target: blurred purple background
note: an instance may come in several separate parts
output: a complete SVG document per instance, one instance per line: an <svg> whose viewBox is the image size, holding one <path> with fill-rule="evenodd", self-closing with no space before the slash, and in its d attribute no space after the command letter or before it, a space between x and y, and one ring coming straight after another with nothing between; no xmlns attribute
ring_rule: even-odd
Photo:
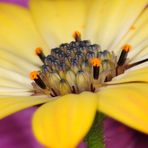
<svg viewBox="0 0 148 148"><path fill-rule="evenodd" d="M27 7L28 5L28 1L30 0L0 0L0 2L7 2L12 3L16 3L22 6Z"/></svg>
<svg viewBox="0 0 148 148"><path fill-rule="evenodd" d="M44 147L40 145L34 137L32 131L31 125L31 121L32 115L36 109L36 107L32 107L32 108L27 109L16 113L8 117L3 119L4 120L0 120L0 148L44 148Z"/></svg>

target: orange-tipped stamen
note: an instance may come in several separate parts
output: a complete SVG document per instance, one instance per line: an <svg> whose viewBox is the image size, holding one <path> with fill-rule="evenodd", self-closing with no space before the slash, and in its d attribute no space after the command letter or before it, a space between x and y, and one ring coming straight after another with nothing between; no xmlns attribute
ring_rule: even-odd
<svg viewBox="0 0 148 148"><path fill-rule="evenodd" d="M97 67L99 67L101 64L101 60L97 58L93 58L92 60L91 58L91 62L92 66Z"/></svg>
<svg viewBox="0 0 148 148"><path fill-rule="evenodd" d="M40 78L39 74L40 73L36 71L32 71L30 74L30 78L35 81L35 82L40 88L45 89L46 89L46 86L42 79Z"/></svg>
<svg viewBox="0 0 148 148"><path fill-rule="evenodd" d="M43 52L43 49L39 47L35 49L35 52L38 57L39 55L39 57L44 64L45 57L46 58Z"/></svg>
<svg viewBox="0 0 148 148"><path fill-rule="evenodd" d="M32 71L30 74L30 79L33 80L38 79L39 73L36 71Z"/></svg>
<svg viewBox="0 0 148 148"><path fill-rule="evenodd" d="M35 49L36 56L37 55L38 55L42 53L43 51L43 49L39 47Z"/></svg>
<svg viewBox="0 0 148 148"><path fill-rule="evenodd" d="M127 44L122 47L122 51L118 61L118 66L122 66L125 62L127 58L128 52L131 50L132 46L128 44Z"/></svg>
<svg viewBox="0 0 148 148"><path fill-rule="evenodd" d="M73 37L76 41L80 41L81 39L81 33L77 31L75 31L73 35Z"/></svg>
<svg viewBox="0 0 148 148"><path fill-rule="evenodd" d="M123 50L127 52L129 52L131 50L132 46L128 44L127 44L123 46L122 49Z"/></svg>
<svg viewBox="0 0 148 148"><path fill-rule="evenodd" d="M97 58L93 58L91 61L91 63L93 67L93 78L97 80L99 78L99 74L101 62L101 60Z"/></svg>

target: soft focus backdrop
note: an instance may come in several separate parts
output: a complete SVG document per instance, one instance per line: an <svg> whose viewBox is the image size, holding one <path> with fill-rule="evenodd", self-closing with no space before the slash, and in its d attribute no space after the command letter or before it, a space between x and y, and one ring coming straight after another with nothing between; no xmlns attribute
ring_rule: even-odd
<svg viewBox="0 0 148 148"><path fill-rule="evenodd" d="M28 1L29 0L0 0L0 2L7 2L12 3L16 3L25 7L29 6L27 5Z"/></svg>

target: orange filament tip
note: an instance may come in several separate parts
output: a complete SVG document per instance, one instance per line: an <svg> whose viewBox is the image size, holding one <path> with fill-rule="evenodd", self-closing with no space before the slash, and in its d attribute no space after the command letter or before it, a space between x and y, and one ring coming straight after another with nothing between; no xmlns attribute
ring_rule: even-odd
<svg viewBox="0 0 148 148"><path fill-rule="evenodd" d="M81 33L77 31L75 31L73 35L74 39L82 38L81 37Z"/></svg>
<svg viewBox="0 0 148 148"><path fill-rule="evenodd" d="M38 79L38 75L39 75L37 71L32 71L30 74L30 79L33 80Z"/></svg>
<svg viewBox="0 0 148 148"><path fill-rule="evenodd" d="M42 48L39 47L35 49L35 53L38 55L42 53L43 52Z"/></svg>
<svg viewBox="0 0 148 148"><path fill-rule="evenodd" d="M122 49L123 50L127 52L131 50L132 46L128 44L127 44L123 46Z"/></svg>
<svg viewBox="0 0 148 148"><path fill-rule="evenodd" d="M95 68L95 66L98 67L101 65L101 60L97 58L93 58L91 61L91 63Z"/></svg>

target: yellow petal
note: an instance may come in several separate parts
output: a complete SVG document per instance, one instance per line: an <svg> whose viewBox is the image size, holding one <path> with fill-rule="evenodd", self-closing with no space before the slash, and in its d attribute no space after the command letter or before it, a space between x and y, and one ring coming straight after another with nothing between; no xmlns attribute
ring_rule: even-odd
<svg viewBox="0 0 148 148"><path fill-rule="evenodd" d="M115 48L116 49L112 49L115 51L119 51L123 45L129 43L127 44L131 44L133 48L129 53L128 57L129 57L131 62L133 60L139 56L139 54L143 51L146 46L148 46L148 39L147 41L148 35L148 8L145 8L141 14L139 16L133 25L130 27L128 31L122 39ZM144 55L147 53L146 49L144 54L143 52L143 56Z"/></svg>
<svg viewBox="0 0 148 148"><path fill-rule="evenodd" d="M21 88L9 87L1 86L0 84L0 96L31 96L32 94L31 90L28 88L24 89L26 88L23 88L19 87Z"/></svg>
<svg viewBox="0 0 148 148"><path fill-rule="evenodd" d="M64 96L57 100L53 101L50 102L40 107L35 113L33 119L33 130L36 137L41 143L47 147L56 148L75 148L76 146L85 135L88 131L93 121L96 111L97 104L96 102L96 98L95 94L86 92L81 94L77 95L72 94Z"/></svg>
<svg viewBox="0 0 148 148"><path fill-rule="evenodd" d="M28 76L30 71L32 71L34 69L38 69L38 67L33 65L33 63L31 64L29 63L25 60L15 55L8 51L4 50L0 50L0 86L7 87L21 88L25 88L32 89L31 82Z"/></svg>
<svg viewBox="0 0 148 148"><path fill-rule="evenodd" d="M30 79L20 74L13 71L9 70L5 68L0 67L0 79L4 79L8 80L13 81L21 85L23 86L21 87L30 88L31 88L31 83Z"/></svg>
<svg viewBox="0 0 148 148"><path fill-rule="evenodd" d="M28 88L28 86L21 85L21 84L9 79L3 78L0 77L0 86L7 87L21 88Z"/></svg>
<svg viewBox="0 0 148 148"><path fill-rule="evenodd" d="M140 47L141 50L140 51L135 57L134 56L130 62L131 63L133 63L141 60L143 60L148 58L148 46L144 48L142 48ZM148 63L147 64L148 66Z"/></svg>
<svg viewBox="0 0 148 148"><path fill-rule="evenodd" d="M0 49L0 67L7 68L9 70L14 71L24 76L28 77L28 73L34 69L38 69L38 67L34 65L32 64L34 63L30 63L26 60L22 58L17 55L14 54L14 53L7 50ZM38 57L36 57L36 61L38 61ZM34 58L35 56L33 52L32 55L34 55Z"/></svg>
<svg viewBox="0 0 148 148"><path fill-rule="evenodd" d="M35 61L36 60L34 63L39 63L39 59L38 61L35 59L37 59L34 53L34 49L37 47L41 47L45 50L49 48L47 47L45 42L42 39L37 31L35 26L30 15L28 10L22 7L16 6L15 5L3 4L1 2L0 7L0 46L1 50L5 50L10 51L16 55L31 62Z"/></svg>
<svg viewBox="0 0 148 148"><path fill-rule="evenodd" d="M96 0L94 2L90 12L89 18L87 24L88 24L87 28L88 34L87 32L87 37L90 37L101 45L103 49L110 49L111 46L117 44L120 40L125 34L131 26L143 9L147 3L147 0L140 0L142 1L136 0L108 0L110 1L104 0Z"/></svg>
<svg viewBox="0 0 148 148"><path fill-rule="evenodd" d="M68 0L55 0L57 1L49 0L31 0L30 5L32 14L35 21L42 35L46 40L47 41L49 46L52 47L60 43L71 41L73 32L76 31L80 31L83 35L83 33L85 26L85 20L87 16L87 11L89 7L88 2L87 0L74 0L76 1ZM56 42L56 44L53 43Z"/></svg>
<svg viewBox="0 0 148 148"><path fill-rule="evenodd" d="M10 96L1 96L0 99L0 119L1 119L7 116L16 112L32 106L44 103L49 101L50 100L44 97L46 96L42 97L44 96L37 97L37 96L32 97L34 96L26 96L28 97L22 96L14 96L16 97Z"/></svg>
<svg viewBox="0 0 148 148"><path fill-rule="evenodd" d="M148 68L146 66L145 68L141 68L136 70L129 70L125 71L125 73L118 76L114 78L113 79L110 83L109 81L108 84L124 83L129 82L139 82L137 81L142 82L148 82L148 74L147 76L148 72Z"/></svg>
<svg viewBox="0 0 148 148"><path fill-rule="evenodd" d="M148 34L146 34L145 37L140 43L137 41L137 47L136 45L133 51L133 52L130 53L128 57L129 57L130 60L129 60L131 64L133 61L138 61L145 56L147 56L148 59L148 50L147 52L148 44ZM142 40L142 38L141 35L136 35L140 37L139 38L141 37ZM148 25L147 26L148 28Z"/></svg>
<svg viewBox="0 0 148 148"><path fill-rule="evenodd" d="M134 84L119 85L117 86L108 87L100 89L100 92L96 93L98 94L98 110L125 124L131 127L148 134L148 117L147 119L148 111L148 92L147 87L148 89L148 84L143 83L143 84L134 83Z"/></svg>

